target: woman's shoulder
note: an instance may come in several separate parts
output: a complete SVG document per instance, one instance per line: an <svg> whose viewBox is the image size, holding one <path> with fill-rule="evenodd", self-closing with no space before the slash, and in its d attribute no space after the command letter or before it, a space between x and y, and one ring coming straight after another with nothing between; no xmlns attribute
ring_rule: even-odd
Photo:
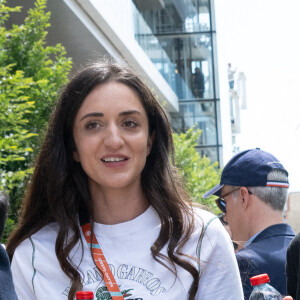
<svg viewBox="0 0 300 300"><path fill-rule="evenodd" d="M49 240L53 238L56 240L57 235L59 230L59 227L57 223L53 222L46 225L32 235L32 238L38 240Z"/></svg>
<svg viewBox="0 0 300 300"><path fill-rule="evenodd" d="M215 223L215 219L216 220L219 218L211 212L203 208L197 207L193 207L194 216L196 225L201 224L202 224L202 226L206 227L210 226L211 223Z"/></svg>
<svg viewBox="0 0 300 300"><path fill-rule="evenodd" d="M228 233L220 221L218 217L211 212L203 208L193 207L194 217L194 230L190 240L197 243L197 254L199 258L201 256L202 261L207 261L214 262L218 263L220 257L226 252L229 256L234 253L233 250L233 246L232 242Z"/></svg>
<svg viewBox="0 0 300 300"><path fill-rule="evenodd" d="M213 239L218 239L224 236L227 238L227 235L229 238L229 236L224 227L217 216L211 212L207 210L202 208L195 207L193 208L194 212L194 218L195 234L199 233L202 234L204 233L204 236L209 238L210 240Z"/></svg>
<svg viewBox="0 0 300 300"><path fill-rule="evenodd" d="M16 249L16 253L21 253L27 249L33 249L38 245L43 245L46 247L54 247L58 232L59 228L57 223L49 223L33 234L20 243Z"/></svg>

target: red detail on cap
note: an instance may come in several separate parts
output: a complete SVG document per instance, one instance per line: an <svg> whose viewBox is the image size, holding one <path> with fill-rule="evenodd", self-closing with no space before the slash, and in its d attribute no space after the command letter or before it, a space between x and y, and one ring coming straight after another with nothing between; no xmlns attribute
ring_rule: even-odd
<svg viewBox="0 0 300 300"><path fill-rule="evenodd" d="M264 283L268 283L270 281L269 278L268 274L264 273L266 274L262 274L255 276L254 276L250 278L251 284L253 286L259 285Z"/></svg>
<svg viewBox="0 0 300 300"><path fill-rule="evenodd" d="M76 300L83 299L89 300L93 300L94 296L93 292L91 291L78 291L80 292L76 292Z"/></svg>
<svg viewBox="0 0 300 300"><path fill-rule="evenodd" d="M269 183L265 186L272 187L276 187L289 188L289 184L274 184L270 183L269 185Z"/></svg>

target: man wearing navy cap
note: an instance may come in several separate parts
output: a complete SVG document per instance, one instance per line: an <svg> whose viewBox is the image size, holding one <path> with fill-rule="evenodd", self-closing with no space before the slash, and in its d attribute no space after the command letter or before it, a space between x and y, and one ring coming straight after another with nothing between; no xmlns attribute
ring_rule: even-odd
<svg viewBox="0 0 300 300"><path fill-rule="evenodd" d="M286 295L286 276L285 272L286 256L286 250L290 242L294 238L294 233L292 229L288 224L284 223L283 214L284 207L288 196L288 173L278 159L271 154L259 149L250 149L237 154L227 163L222 172L220 183L202 197L206 198L214 194L219 197L216 202L221 211L225 214L225 218L230 227L233 241L242 244L243 248L236 253L238 263L244 290L245 299L249 299L252 288L250 282L250 277L264 273L268 273L270 280L270 284L274 286L282 295Z"/></svg>

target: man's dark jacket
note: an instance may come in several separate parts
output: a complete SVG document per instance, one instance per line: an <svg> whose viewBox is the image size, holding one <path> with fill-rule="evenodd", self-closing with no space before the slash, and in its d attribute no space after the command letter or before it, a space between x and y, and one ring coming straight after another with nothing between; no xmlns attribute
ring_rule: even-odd
<svg viewBox="0 0 300 300"><path fill-rule="evenodd" d="M289 246L287 250L287 263L286 267L287 277L287 291L288 295L292 296L294 300L300 300L300 233L298 233Z"/></svg>
<svg viewBox="0 0 300 300"><path fill-rule="evenodd" d="M2 246L1 244L0 246L0 300L17 300L17 296L14 287L12 279L12 275L11 273L9 260L6 252Z"/></svg>
<svg viewBox="0 0 300 300"><path fill-rule="evenodd" d="M274 225L268 227L258 234L250 244L236 253L238 263L242 281L245 299L249 299L252 288L250 281L250 277L261 274L266 273L269 275L271 285L277 289L282 295L286 295L286 274L285 270L286 262L286 251L289 244L295 235L292 229L288 224L283 223Z"/></svg>

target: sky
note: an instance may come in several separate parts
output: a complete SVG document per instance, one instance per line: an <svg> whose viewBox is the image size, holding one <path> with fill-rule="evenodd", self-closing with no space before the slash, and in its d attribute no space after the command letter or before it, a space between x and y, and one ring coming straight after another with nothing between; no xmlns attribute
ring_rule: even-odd
<svg viewBox="0 0 300 300"><path fill-rule="evenodd" d="M241 132L237 137L237 143L241 150L258 147L271 153L281 161L289 173L290 192L300 192L300 38L300 0L294 0L215 0L216 21L217 29L217 49L219 60L220 82L224 81L227 70L227 63L231 62L234 68L237 68L237 72L244 72L246 79L247 110L241 110Z"/></svg>

